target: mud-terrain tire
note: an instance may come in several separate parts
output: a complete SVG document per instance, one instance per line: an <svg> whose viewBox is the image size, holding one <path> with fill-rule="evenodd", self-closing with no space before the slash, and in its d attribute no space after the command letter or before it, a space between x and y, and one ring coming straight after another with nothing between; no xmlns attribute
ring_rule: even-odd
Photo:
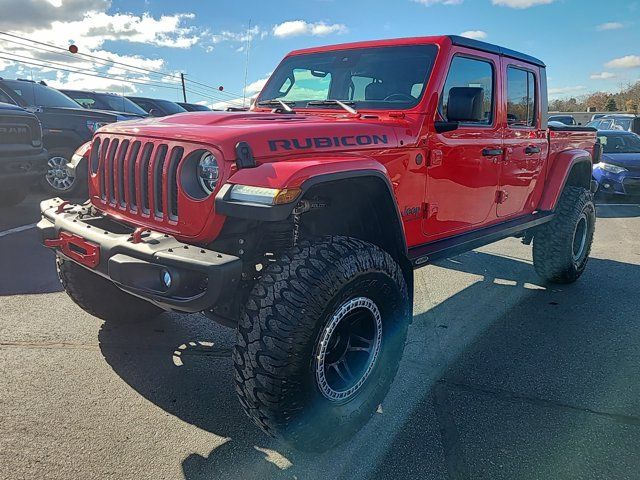
<svg viewBox="0 0 640 480"><path fill-rule="evenodd" d="M152 318L160 314L163 310L152 304L129 294L121 290L111 282L75 263L58 256L56 261L59 279L66 292L75 303L88 313L105 321L115 323L127 323Z"/></svg>
<svg viewBox="0 0 640 480"><path fill-rule="evenodd" d="M401 269L391 256L374 245L357 239L336 236L324 238L315 242L302 241L266 268L264 274L252 290L240 321L233 355L236 390L244 410L264 432L304 451L324 451L344 442L359 430L374 414L386 395L398 368L411 318L412 307Z"/></svg>
<svg viewBox="0 0 640 480"><path fill-rule="evenodd" d="M17 205L23 201L26 197L29 190L27 186L22 186L24 187L18 188L7 189L0 192L0 208L10 207Z"/></svg>
<svg viewBox="0 0 640 480"><path fill-rule="evenodd" d="M533 259L534 267L539 276L546 281L552 283L566 284L574 282L581 276L587 265L594 235L596 218L593 196L589 190L577 187L566 186L557 205L555 218L550 222L542 226L534 233L533 246Z"/></svg>

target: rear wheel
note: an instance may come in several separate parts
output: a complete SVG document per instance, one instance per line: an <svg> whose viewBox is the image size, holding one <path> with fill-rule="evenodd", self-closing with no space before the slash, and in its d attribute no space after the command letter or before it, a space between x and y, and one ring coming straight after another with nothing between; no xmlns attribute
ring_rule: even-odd
<svg viewBox="0 0 640 480"><path fill-rule="evenodd" d="M240 401L246 412L263 431L288 443L298 449L316 451L326 450L347 440L368 421L384 398L397 371L410 321L411 304L401 269L389 255L372 244L346 237L331 237L316 243L302 242L269 267L251 293L239 326L234 356L236 388Z"/></svg>
<svg viewBox="0 0 640 480"><path fill-rule="evenodd" d="M3 189L0 193L0 208L5 207L9 207L14 206L22 202L26 197L28 193L28 188L26 185L20 188Z"/></svg>
<svg viewBox="0 0 640 480"><path fill-rule="evenodd" d="M75 263L59 256L57 256L57 268L59 279L69 297L86 312L103 320L116 323L126 323L154 317L160 314L163 310L156 306L121 290L111 282Z"/></svg>
<svg viewBox="0 0 640 480"><path fill-rule="evenodd" d="M593 197L590 191L579 187L567 186L563 192L557 206L555 219L539 228L534 234L533 247L533 260L536 271L544 280L554 283L571 283L577 280L585 270L588 261L594 234L596 217Z"/></svg>

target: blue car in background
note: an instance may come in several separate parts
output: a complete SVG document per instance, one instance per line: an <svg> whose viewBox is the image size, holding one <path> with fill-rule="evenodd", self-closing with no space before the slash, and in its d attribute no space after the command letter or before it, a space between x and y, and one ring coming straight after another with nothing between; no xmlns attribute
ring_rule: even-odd
<svg viewBox="0 0 640 480"><path fill-rule="evenodd" d="M640 136L633 133L617 130L598 131L598 137L603 147L603 154L600 162L593 166L593 177L598 184L598 192L603 194L616 195L640 196Z"/></svg>

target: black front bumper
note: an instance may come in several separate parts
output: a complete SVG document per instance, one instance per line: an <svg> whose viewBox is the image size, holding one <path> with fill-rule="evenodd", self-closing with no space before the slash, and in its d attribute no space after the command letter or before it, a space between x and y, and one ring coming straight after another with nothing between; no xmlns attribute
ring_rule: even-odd
<svg viewBox="0 0 640 480"><path fill-rule="evenodd" d="M87 203L80 205L68 205L59 198L42 201L41 206L42 220L37 224L46 245L55 249L57 253L112 281L123 290L153 303L165 309L186 312L199 312L212 308L220 298L233 292L240 283L242 266L240 258L180 242L173 237L157 232L147 231L138 238L133 229L114 220L96 211ZM163 280L168 272L172 281L168 288Z"/></svg>
<svg viewBox="0 0 640 480"><path fill-rule="evenodd" d="M35 183L41 179L46 174L48 156L46 150L40 150L35 153L24 154L13 152L0 152L0 187L5 188Z"/></svg>

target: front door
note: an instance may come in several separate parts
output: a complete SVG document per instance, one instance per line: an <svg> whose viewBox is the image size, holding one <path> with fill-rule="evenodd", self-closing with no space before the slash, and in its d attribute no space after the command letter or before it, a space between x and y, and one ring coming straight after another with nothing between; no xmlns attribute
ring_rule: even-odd
<svg viewBox="0 0 640 480"><path fill-rule="evenodd" d="M446 115L449 90L454 87L481 87L484 91L484 117L480 122L463 123L454 131L430 135L427 177L427 187L423 226L424 234L432 240L442 236L465 232L496 219L496 197L502 153L502 145L500 121L500 107L495 100L501 84L499 77L500 60L498 56L487 54L481 57L475 52L459 48L453 56L445 83L442 89L438 115L443 120L448 120Z"/></svg>
<svg viewBox="0 0 640 480"><path fill-rule="evenodd" d="M535 208L537 201L535 197L536 183L540 177L548 147L545 130L541 130L539 85L538 72L519 65L513 60L503 59L504 92L501 97L506 99L506 123L504 131L504 156L501 162L500 183L497 195L497 216L502 217L515 216L532 212Z"/></svg>

